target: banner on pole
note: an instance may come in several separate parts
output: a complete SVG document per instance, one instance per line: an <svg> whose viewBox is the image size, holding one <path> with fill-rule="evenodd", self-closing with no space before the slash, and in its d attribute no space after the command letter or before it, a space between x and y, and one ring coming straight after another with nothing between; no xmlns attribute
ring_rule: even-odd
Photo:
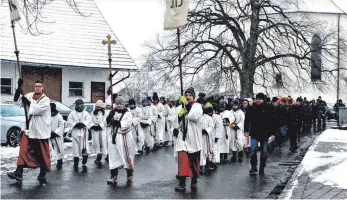
<svg viewBox="0 0 347 200"><path fill-rule="evenodd" d="M7 0L9 1L10 17L12 22L19 21L21 18L20 17L18 5L17 0Z"/></svg>
<svg viewBox="0 0 347 200"><path fill-rule="evenodd" d="M164 22L164 30L171 30L179 28L187 24L187 18L189 7L189 0L166 0L166 8Z"/></svg>

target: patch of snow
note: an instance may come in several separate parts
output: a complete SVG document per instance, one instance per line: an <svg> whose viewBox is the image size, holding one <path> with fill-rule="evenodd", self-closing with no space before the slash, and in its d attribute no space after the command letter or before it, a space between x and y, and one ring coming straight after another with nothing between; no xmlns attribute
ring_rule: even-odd
<svg viewBox="0 0 347 200"><path fill-rule="evenodd" d="M303 171L310 172L310 177L312 181L321 183L325 185L328 185L342 189L347 189L347 181L344 175L347 168L347 131L331 129L324 132L318 137L305 156L301 164L303 167ZM314 150L319 142L330 143L345 143L345 146L338 146L339 151L332 149L325 153L324 152L314 151Z"/></svg>
<svg viewBox="0 0 347 200"><path fill-rule="evenodd" d="M1 155L1 161L0 165L1 165L0 175L16 169L16 165L19 152L19 147L1 146L0 157ZM64 157L63 162L65 162L73 160L72 147L72 142L68 142L70 143L64 143ZM91 141L89 141L90 145L90 157L96 156L94 149L92 148ZM53 153L51 151L51 165L55 165L57 161L56 160Z"/></svg>

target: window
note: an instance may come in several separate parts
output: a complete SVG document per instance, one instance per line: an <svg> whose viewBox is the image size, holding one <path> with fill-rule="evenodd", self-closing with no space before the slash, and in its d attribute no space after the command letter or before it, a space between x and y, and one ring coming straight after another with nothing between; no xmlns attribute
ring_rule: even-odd
<svg viewBox="0 0 347 200"><path fill-rule="evenodd" d="M310 61L311 69L311 80L314 81L319 81L321 80L322 70L322 61L321 57L322 49L321 39L319 35L315 34L312 38L311 43L311 63Z"/></svg>
<svg viewBox="0 0 347 200"><path fill-rule="evenodd" d="M12 94L12 79L10 78L1 78L1 94Z"/></svg>
<svg viewBox="0 0 347 200"><path fill-rule="evenodd" d="M78 96L82 97L83 95L83 82L74 82L70 81L69 84L69 96Z"/></svg>
<svg viewBox="0 0 347 200"><path fill-rule="evenodd" d="M282 74L278 73L275 75L276 87L280 88L284 86L282 78Z"/></svg>

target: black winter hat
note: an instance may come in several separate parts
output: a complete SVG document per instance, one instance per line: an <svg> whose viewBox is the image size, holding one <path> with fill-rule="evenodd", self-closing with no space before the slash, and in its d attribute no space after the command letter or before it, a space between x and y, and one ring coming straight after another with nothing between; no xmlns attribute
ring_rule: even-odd
<svg viewBox="0 0 347 200"><path fill-rule="evenodd" d="M75 101L75 105L85 104L84 103L82 99L78 99Z"/></svg>
<svg viewBox="0 0 347 200"><path fill-rule="evenodd" d="M153 94L153 101L159 101L159 98L157 93L155 91Z"/></svg>
<svg viewBox="0 0 347 200"><path fill-rule="evenodd" d="M198 97L203 98L207 95L203 93L199 93L198 96Z"/></svg>
<svg viewBox="0 0 347 200"><path fill-rule="evenodd" d="M265 100L265 95L263 93L259 93L256 95L256 99L260 99Z"/></svg>
<svg viewBox="0 0 347 200"><path fill-rule="evenodd" d="M190 93L193 97L194 99L196 95L195 96L195 91L193 87L189 87L189 88L185 90L185 94L188 93Z"/></svg>
<svg viewBox="0 0 347 200"><path fill-rule="evenodd" d="M277 102L278 100L278 98L277 97L273 97L272 100L272 102Z"/></svg>
<svg viewBox="0 0 347 200"><path fill-rule="evenodd" d="M299 97L295 100L298 102L303 102L303 99L300 97Z"/></svg>
<svg viewBox="0 0 347 200"><path fill-rule="evenodd" d="M291 97L288 101L288 103L292 104L293 103L293 99Z"/></svg>
<svg viewBox="0 0 347 200"><path fill-rule="evenodd" d="M136 105L136 103L134 99L129 99L129 103L127 104L132 105Z"/></svg>

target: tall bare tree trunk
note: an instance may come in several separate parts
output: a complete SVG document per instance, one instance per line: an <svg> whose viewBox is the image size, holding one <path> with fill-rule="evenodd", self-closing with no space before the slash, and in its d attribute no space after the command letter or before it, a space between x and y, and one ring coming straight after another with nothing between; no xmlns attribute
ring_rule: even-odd
<svg viewBox="0 0 347 200"><path fill-rule="evenodd" d="M254 78L256 67L255 57L256 53L257 45L259 34L259 18L260 4L260 0L251 0L252 8L252 12L250 28L250 37L246 44L245 48L245 51L242 57L243 61L242 68L240 75L241 93L241 97L253 97L254 95L253 88Z"/></svg>

